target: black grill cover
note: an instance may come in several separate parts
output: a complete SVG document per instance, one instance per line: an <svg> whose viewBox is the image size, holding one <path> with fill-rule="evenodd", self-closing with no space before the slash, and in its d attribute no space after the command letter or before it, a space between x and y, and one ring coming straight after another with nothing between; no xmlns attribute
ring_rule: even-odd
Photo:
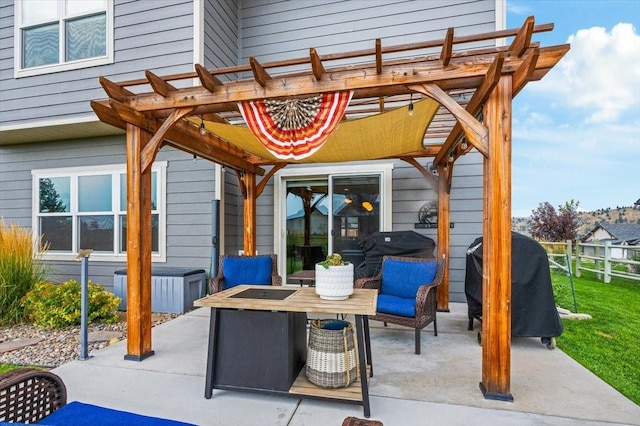
<svg viewBox="0 0 640 426"><path fill-rule="evenodd" d="M555 337L560 335L564 329L558 314L554 299L547 253L539 243L528 237L518 233L512 232L512 265L511 269L512 279L512 337ZM465 292L467 300L469 318L482 318L482 237L475 240L469 247L466 258Z"/></svg>
<svg viewBox="0 0 640 426"><path fill-rule="evenodd" d="M365 256L365 260L358 265L356 269L356 278L376 276L380 270L383 256L388 255L411 257L415 257L434 258L434 252L435 244L434 240L430 238L412 231L396 231L392 232L379 232L371 234L359 244Z"/></svg>

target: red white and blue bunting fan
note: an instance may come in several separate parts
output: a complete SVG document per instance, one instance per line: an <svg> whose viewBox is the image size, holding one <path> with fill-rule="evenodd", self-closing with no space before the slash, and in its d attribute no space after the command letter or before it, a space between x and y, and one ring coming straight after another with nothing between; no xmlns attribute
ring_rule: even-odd
<svg viewBox="0 0 640 426"><path fill-rule="evenodd" d="M284 100L259 100L239 103L239 110L252 133L276 158L298 160L311 156L322 146L339 124L353 95L352 91L319 94L305 99L292 98Z"/></svg>

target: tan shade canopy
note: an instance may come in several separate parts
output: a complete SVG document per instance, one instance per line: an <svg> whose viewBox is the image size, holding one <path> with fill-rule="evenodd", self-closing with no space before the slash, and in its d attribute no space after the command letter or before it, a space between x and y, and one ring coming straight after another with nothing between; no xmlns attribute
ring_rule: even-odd
<svg viewBox="0 0 640 426"><path fill-rule="evenodd" d="M413 113L410 114L407 105L383 113L353 120L343 120L324 144L315 154L300 160L287 160L291 163L322 163L370 160L401 156L403 154L417 151L423 148L424 135L440 105L434 100L427 98L413 103ZM254 136L246 125L235 125L204 121L205 130L237 146L243 150L268 160L278 160ZM201 122L196 118L188 119L197 126Z"/></svg>

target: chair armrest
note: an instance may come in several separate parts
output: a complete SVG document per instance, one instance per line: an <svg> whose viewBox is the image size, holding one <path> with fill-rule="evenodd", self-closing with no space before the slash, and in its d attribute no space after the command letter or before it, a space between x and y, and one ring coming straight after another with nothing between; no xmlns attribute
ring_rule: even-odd
<svg viewBox="0 0 640 426"><path fill-rule="evenodd" d="M421 285L418 289L416 296L416 317L425 316L433 316L437 310L437 288L441 283L444 275L445 259L438 260L436 274L432 282L427 284Z"/></svg>
<svg viewBox="0 0 640 426"><path fill-rule="evenodd" d="M209 285L210 289L210 294L214 294L218 292L222 291L224 283L224 277L219 276L214 278L210 279Z"/></svg>
<svg viewBox="0 0 640 426"><path fill-rule="evenodd" d="M381 277L377 277L361 278L355 280L354 284L354 288L373 289L380 290L381 284Z"/></svg>
<svg viewBox="0 0 640 426"><path fill-rule="evenodd" d="M7 422L19 422L36 423L66 404L67 396L66 388L61 378L53 373L34 369L19 369L0 375L0 421Z"/></svg>
<svg viewBox="0 0 640 426"><path fill-rule="evenodd" d="M272 286L281 286L282 284L282 277L278 275L272 275L271 278L272 282Z"/></svg>
<svg viewBox="0 0 640 426"><path fill-rule="evenodd" d="M426 316L430 316L434 315L437 309L437 288L440 284L428 284L426 285L421 285L418 289L416 296L416 317Z"/></svg>

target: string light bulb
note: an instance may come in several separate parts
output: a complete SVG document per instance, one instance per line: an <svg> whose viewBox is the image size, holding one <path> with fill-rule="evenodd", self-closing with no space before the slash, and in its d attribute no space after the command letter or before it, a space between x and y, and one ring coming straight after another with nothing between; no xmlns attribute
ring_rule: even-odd
<svg viewBox="0 0 640 426"><path fill-rule="evenodd" d="M201 135L205 135L206 133L206 131L204 123L203 117L201 117L201 122L199 127L199 131Z"/></svg>
<svg viewBox="0 0 640 426"><path fill-rule="evenodd" d="M409 116L413 116L414 106L412 100L412 94L410 94L410 104L408 106L408 114Z"/></svg>

